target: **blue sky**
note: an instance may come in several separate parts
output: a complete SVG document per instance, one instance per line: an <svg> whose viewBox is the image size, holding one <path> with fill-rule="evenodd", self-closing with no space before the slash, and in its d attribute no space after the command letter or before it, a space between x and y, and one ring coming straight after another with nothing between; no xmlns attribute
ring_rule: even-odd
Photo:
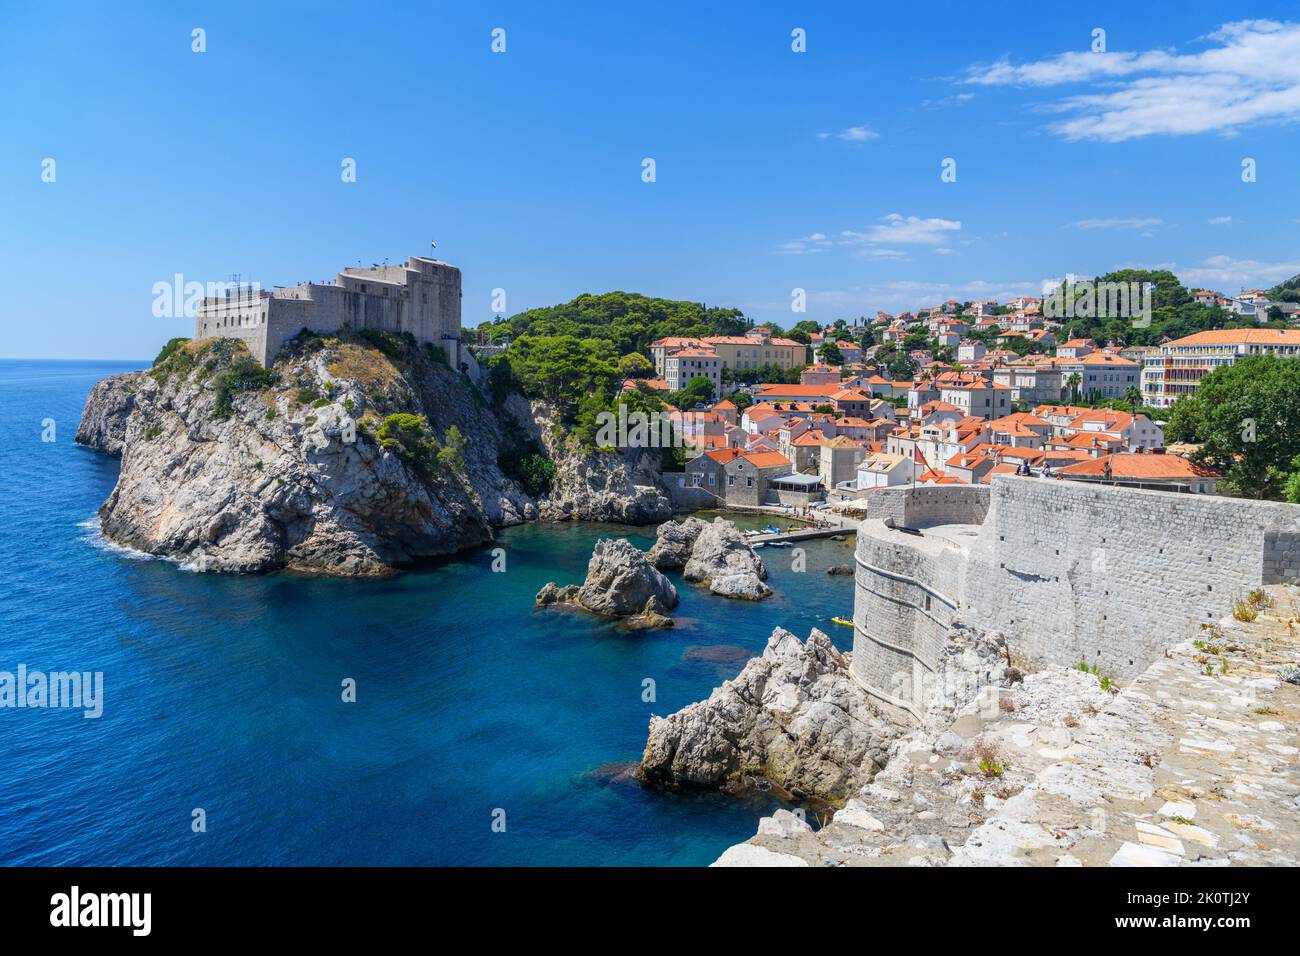
<svg viewBox="0 0 1300 956"><path fill-rule="evenodd" d="M189 319L153 317L153 285L180 273L188 280L221 281L235 271L265 287L328 278L342 266L428 253L429 240L464 273L464 323L491 318L491 290L505 288L509 313L614 288L740 307L757 320L832 319L941 301L1034 293L1047 278L1139 265L1172 268L1188 282L1232 292L1300 273L1300 10L1292 3L1236 3L1046 5L794 3L725 4L527 4L178 4L125 16L108 4L0 4L0 255L7 292L0 299L0 357L150 358L167 338L192 332ZM807 314L791 313L794 288L807 290ZM357 182L340 181L343 158L356 159ZM506 53L491 52L491 30L506 29ZM791 51L793 28L806 29L807 52ZM206 30L206 53L191 52L193 28ZM1241 182L1244 157L1256 160L1257 182ZM940 163L955 158L957 181L942 183ZM657 181L642 182L642 158L655 159ZM56 160L56 182L41 182L43 159ZM1091 52L1096 27L1106 30L1106 53Z"/></svg>

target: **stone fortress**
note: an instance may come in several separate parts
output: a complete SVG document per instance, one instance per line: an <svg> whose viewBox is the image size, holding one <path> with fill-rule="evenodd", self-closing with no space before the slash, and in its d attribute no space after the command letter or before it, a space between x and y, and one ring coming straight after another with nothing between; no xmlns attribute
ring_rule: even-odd
<svg viewBox="0 0 1300 956"><path fill-rule="evenodd" d="M1033 667L1090 663L1114 677L1136 677L1166 651L1230 613L1231 602L1256 587L1300 579L1300 507L1283 503L1121 488L999 474L990 486L968 485L883 489L873 492L856 548L853 675L887 712L902 718L922 716L923 700L945 653L946 635L954 623L1004 632L1012 658Z"/></svg>
<svg viewBox="0 0 1300 956"><path fill-rule="evenodd" d="M225 337L242 339L256 360L264 366L272 364L282 345L304 329L323 334L370 329L398 333L410 332L418 341L442 348L452 369L460 368L461 292L461 270L445 262L416 256L402 264L343 269L332 283L309 283L267 291L248 287L228 290L224 297L205 297L197 307L194 338Z"/></svg>

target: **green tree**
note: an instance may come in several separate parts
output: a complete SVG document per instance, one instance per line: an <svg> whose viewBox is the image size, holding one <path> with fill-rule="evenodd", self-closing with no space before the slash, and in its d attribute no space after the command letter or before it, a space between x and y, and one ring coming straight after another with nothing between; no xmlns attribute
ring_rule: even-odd
<svg viewBox="0 0 1300 956"><path fill-rule="evenodd" d="M607 391L622 378L610 342L602 340L583 340L571 335L553 336L525 336L516 341L509 350L510 366L514 376L526 394L547 399L559 405L562 412L571 413L581 397L603 390Z"/></svg>
<svg viewBox="0 0 1300 956"><path fill-rule="evenodd" d="M466 442L459 428L455 424L448 426L444 434L444 444L437 457L439 465L457 475L465 475L465 452Z"/></svg>
<svg viewBox="0 0 1300 956"><path fill-rule="evenodd" d="M1068 377L1066 383L1070 391L1071 403L1076 404L1079 400L1080 394L1081 376L1076 372L1072 372Z"/></svg>
<svg viewBox="0 0 1300 956"><path fill-rule="evenodd" d="M1291 462L1292 471L1288 477L1284 489L1284 497L1289 503L1300 504L1300 456L1299 456Z"/></svg>
<svg viewBox="0 0 1300 956"><path fill-rule="evenodd" d="M714 393L714 384L708 377L698 376L691 379L684 388L670 394L667 399L668 403L682 410L686 410L700 404L706 404L710 402Z"/></svg>
<svg viewBox="0 0 1300 956"><path fill-rule="evenodd" d="M422 471L428 471L437 459L438 447L430 431L425 416L407 413L393 413L384 419L376 433L376 439L381 446L393 452Z"/></svg>
<svg viewBox="0 0 1300 956"><path fill-rule="evenodd" d="M1199 442L1202 446L1195 459L1225 475L1230 489L1236 495L1255 498L1278 498L1289 483L1300 448L1300 360L1264 355L1245 356L1232 365L1217 369L1201 381L1195 394L1177 402L1170 410L1166 439L1175 442Z"/></svg>
<svg viewBox="0 0 1300 956"><path fill-rule="evenodd" d="M653 363L638 351L623 355L619 360L619 371L626 378L638 379L653 378L655 371Z"/></svg>
<svg viewBox="0 0 1300 956"><path fill-rule="evenodd" d="M817 350L818 355L822 362L831 365L842 365L844 360L841 352L838 346L833 341L827 340L820 345Z"/></svg>

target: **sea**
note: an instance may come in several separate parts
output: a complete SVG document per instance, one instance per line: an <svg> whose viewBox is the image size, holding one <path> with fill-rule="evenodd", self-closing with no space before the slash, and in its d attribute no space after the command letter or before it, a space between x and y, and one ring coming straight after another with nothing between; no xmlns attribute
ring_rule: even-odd
<svg viewBox="0 0 1300 956"><path fill-rule="evenodd" d="M95 515L117 481L118 461L75 444L76 427L90 388L101 378L148 363L0 360L0 671L102 673L101 715L87 718L85 708L0 708L0 865L327 865L698 866L754 834L758 820L784 804L776 795L672 794L642 788L629 774L644 748L649 720L706 697L762 648L778 625L804 637L817 626L847 650L852 632L830 618L852 615L852 576L828 576L827 567L851 562L852 542L812 541L797 549L763 549L775 596L759 604L723 599L673 578L682 598L672 629L637 631L570 609L533 609L533 596L545 582L580 583L595 541L616 536L648 549L654 528L576 523L505 528L493 544L379 580L343 580L284 573L250 576L204 574L106 542Z"/></svg>

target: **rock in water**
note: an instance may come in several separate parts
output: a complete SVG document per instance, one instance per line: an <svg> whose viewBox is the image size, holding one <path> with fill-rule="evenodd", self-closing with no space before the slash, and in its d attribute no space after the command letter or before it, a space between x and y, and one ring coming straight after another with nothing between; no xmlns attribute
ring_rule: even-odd
<svg viewBox="0 0 1300 956"><path fill-rule="evenodd" d="M579 600L585 608L599 614L622 617L644 612L648 601L654 598L658 608L669 610L677 606L679 600L675 587L666 577L653 567L642 552L625 539L603 539L596 542L588 567L587 576L579 592Z"/></svg>
<svg viewBox="0 0 1300 956"><path fill-rule="evenodd" d="M597 542L589 561L586 579L581 586L570 585L560 588L552 582L545 585L536 595L535 606L542 607L557 604L572 604L604 616L627 618L631 627L669 627L674 622L664 613L677 606L679 599L674 585L650 564L645 554L625 539L602 539Z"/></svg>
<svg viewBox="0 0 1300 956"><path fill-rule="evenodd" d="M711 592L724 596L758 601L773 593L763 581L768 577L764 563L734 523L718 516L712 524L705 525L699 530L684 568L683 576L688 581L706 584Z"/></svg>
<svg viewBox="0 0 1300 956"><path fill-rule="evenodd" d="M578 604L579 587L575 585L568 585L562 588L558 587L554 582L548 582L537 594L535 600L535 607L544 607L559 604Z"/></svg>
<svg viewBox="0 0 1300 956"><path fill-rule="evenodd" d="M661 607L656 597L652 596L647 601L644 609L640 613L627 618L623 621L628 627L637 628L673 627L675 622L662 611L666 610Z"/></svg>
<svg viewBox="0 0 1300 956"><path fill-rule="evenodd" d="M707 700L692 704L667 718L653 717L640 767L643 782L674 788L728 789L746 775L760 775L797 796L818 797L839 805L869 782L885 763L896 729L873 709L866 694L848 674L848 657L837 650L825 634L814 628L806 643L779 627L773 631L762 656L748 662L737 678L714 690Z"/></svg>
<svg viewBox="0 0 1300 956"><path fill-rule="evenodd" d="M657 528L657 541L647 554L652 565L661 571L670 570L679 570L685 567L700 532L708 526L703 520L693 517L688 517L682 521L668 521Z"/></svg>

